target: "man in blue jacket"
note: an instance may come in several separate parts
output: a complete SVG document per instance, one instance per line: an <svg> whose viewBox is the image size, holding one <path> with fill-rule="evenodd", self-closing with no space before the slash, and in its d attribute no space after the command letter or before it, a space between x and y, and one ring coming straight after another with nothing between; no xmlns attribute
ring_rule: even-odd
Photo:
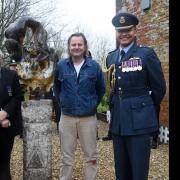
<svg viewBox="0 0 180 180"><path fill-rule="evenodd" d="M135 15L127 12L121 12L112 19L112 23L115 27L117 35L117 40L120 44L118 48L108 54L106 61L107 69L114 63L114 69L111 75L112 100L111 101L111 117L110 131L112 134L114 152L116 180L147 180L148 178L150 153L151 148L150 139L151 135L158 130L158 122L156 113L156 109L160 104L166 92L166 85L160 62L154 50L151 48L144 46L138 46L136 42L136 36L137 32L136 27L139 21ZM151 91L151 94L148 92Z"/></svg>
<svg viewBox="0 0 180 180"><path fill-rule="evenodd" d="M55 95L59 102L62 112L59 125L60 139L61 154L60 171L60 179L65 180L73 179L72 178L75 152L77 143L77 136L78 136L81 146L85 156L85 180L93 180L96 178L97 170L97 159L96 140L97 126L96 111L97 107L101 100L105 92L105 82L103 74L99 64L94 60L86 56L88 49L87 41L85 37L82 33L74 33L69 37L68 42L68 48L69 58L65 59L59 61L57 68L54 85L54 91Z"/></svg>

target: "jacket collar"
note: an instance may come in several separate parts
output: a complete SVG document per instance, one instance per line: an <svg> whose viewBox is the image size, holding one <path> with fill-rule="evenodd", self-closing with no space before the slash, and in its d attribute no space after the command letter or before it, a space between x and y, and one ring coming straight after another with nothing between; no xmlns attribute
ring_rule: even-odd
<svg viewBox="0 0 180 180"><path fill-rule="evenodd" d="M119 59L120 53L119 48L115 50L115 52L114 50L112 54L109 54L112 56L111 60L112 58L112 63L115 64L119 64Z"/></svg>
<svg viewBox="0 0 180 180"><path fill-rule="evenodd" d="M137 49L137 45L135 41L134 44L132 46L127 52L122 59L122 61L127 60L128 60Z"/></svg>
<svg viewBox="0 0 180 180"><path fill-rule="evenodd" d="M85 61L83 65L83 66L87 65L88 66L92 66L92 62L91 64L92 59L87 57L85 57ZM72 65L73 65L73 63L71 57L70 57L65 60L67 64Z"/></svg>

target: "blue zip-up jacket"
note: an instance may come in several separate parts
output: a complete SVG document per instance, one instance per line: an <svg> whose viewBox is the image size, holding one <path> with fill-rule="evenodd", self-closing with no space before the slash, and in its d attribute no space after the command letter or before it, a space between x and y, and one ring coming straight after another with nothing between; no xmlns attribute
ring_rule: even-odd
<svg viewBox="0 0 180 180"><path fill-rule="evenodd" d="M102 98L105 92L105 82L103 73L99 64L94 60L90 58L86 58L84 63L80 70L78 77L75 69L72 62L71 58L66 58L68 59L63 59L59 61L57 66L54 84L54 91L55 95L59 102L61 107L62 113L69 116L88 116L93 115L96 113L96 109Z"/></svg>

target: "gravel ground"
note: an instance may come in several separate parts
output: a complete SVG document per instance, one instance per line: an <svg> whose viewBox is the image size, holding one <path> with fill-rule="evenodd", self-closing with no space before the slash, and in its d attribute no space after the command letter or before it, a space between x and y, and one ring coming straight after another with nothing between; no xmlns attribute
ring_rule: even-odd
<svg viewBox="0 0 180 180"><path fill-rule="evenodd" d="M167 144L163 144L159 145L158 149L152 149L150 164L149 180L168 180L169 178L169 145ZM112 141L106 141L98 140L98 147L99 167L98 171L97 180L115 180L114 169L113 153L112 145ZM12 176L12 180L22 180L23 168L23 162L22 157L23 159L22 148L22 139L16 137L12 155L11 168ZM60 152L59 139L58 134L56 129L56 125L53 121L52 126L53 124L53 169L52 180L59 180L59 164ZM84 169L83 162L83 155L81 150L80 145L78 145L76 153L75 164L74 171L73 180L84 180L83 169ZM98 121L98 125L99 129L98 131L99 135L100 138L106 135L108 127L107 123L100 121Z"/></svg>

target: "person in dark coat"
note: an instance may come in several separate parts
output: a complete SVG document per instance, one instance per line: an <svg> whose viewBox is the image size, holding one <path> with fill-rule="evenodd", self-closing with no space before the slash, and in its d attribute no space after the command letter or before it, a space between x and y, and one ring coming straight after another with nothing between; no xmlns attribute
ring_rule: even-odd
<svg viewBox="0 0 180 180"><path fill-rule="evenodd" d="M22 134L22 117L18 115L21 108L22 94L18 76L16 72L5 68L0 66L0 180L11 180L10 165L11 152L13 147L14 141L15 136L18 135ZM0 55L0 59L4 59L2 55Z"/></svg>
<svg viewBox="0 0 180 180"><path fill-rule="evenodd" d="M61 109L59 103L56 98L54 94L54 92L52 92L52 97L53 105L53 109L55 113L55 121L57 124L57 129L59 132L59 127L58 129L61 115Z"/></svg>
<svg viewBox="0 0 180 180"><path fill-rule="evenodd" d="M59 106L58 98L57 100L53 91L53 89L52 87L48 93L45 93L45 95L44 99L51 99L53 104L53 111L55 114L55 121L57 125L57 131L59 131L59 129L58 129L61 113L60 104Z"/></svg>
<svg viewBox="0 0 180 180"><path fill-rule="evenodd" d="M112 19L112 23L115 27L117 35L117 40L119 43L119 47L115 50L109 53L106 60L106 64L107 68L114 67L111 74L111 83L112 93L111 107L112 105L110 129L112 135L114 154L115 168L116 180L147 180L148 178L150 154L151 146L150 141L152 133L158 131L158 122L155 108L160 105L166 91L166 84L162 70L161 64L153 48L145 46L139 46L136 41L136 35L137 33L136 26L139 22L138 18L133 14L126 12L120 12ZM148 94L150 90L152 94Z"/></svg>
<svg viewBox="0 0 180 180"><path fill-rule="evenodd" d="M17 62L13 59L12 59L9 64L9 69L14 71L17 72ZM17 112L17 117L20 121L21 123L22 121L22 116L21 105L19 109ZM24 95L23 90L22 93L22 101L24 101ZM20 137L21 138L23 138L23 135L21 130ZM22 86L21 89L22 90ZM20 80L20 77L19 78Z"/></svg>

